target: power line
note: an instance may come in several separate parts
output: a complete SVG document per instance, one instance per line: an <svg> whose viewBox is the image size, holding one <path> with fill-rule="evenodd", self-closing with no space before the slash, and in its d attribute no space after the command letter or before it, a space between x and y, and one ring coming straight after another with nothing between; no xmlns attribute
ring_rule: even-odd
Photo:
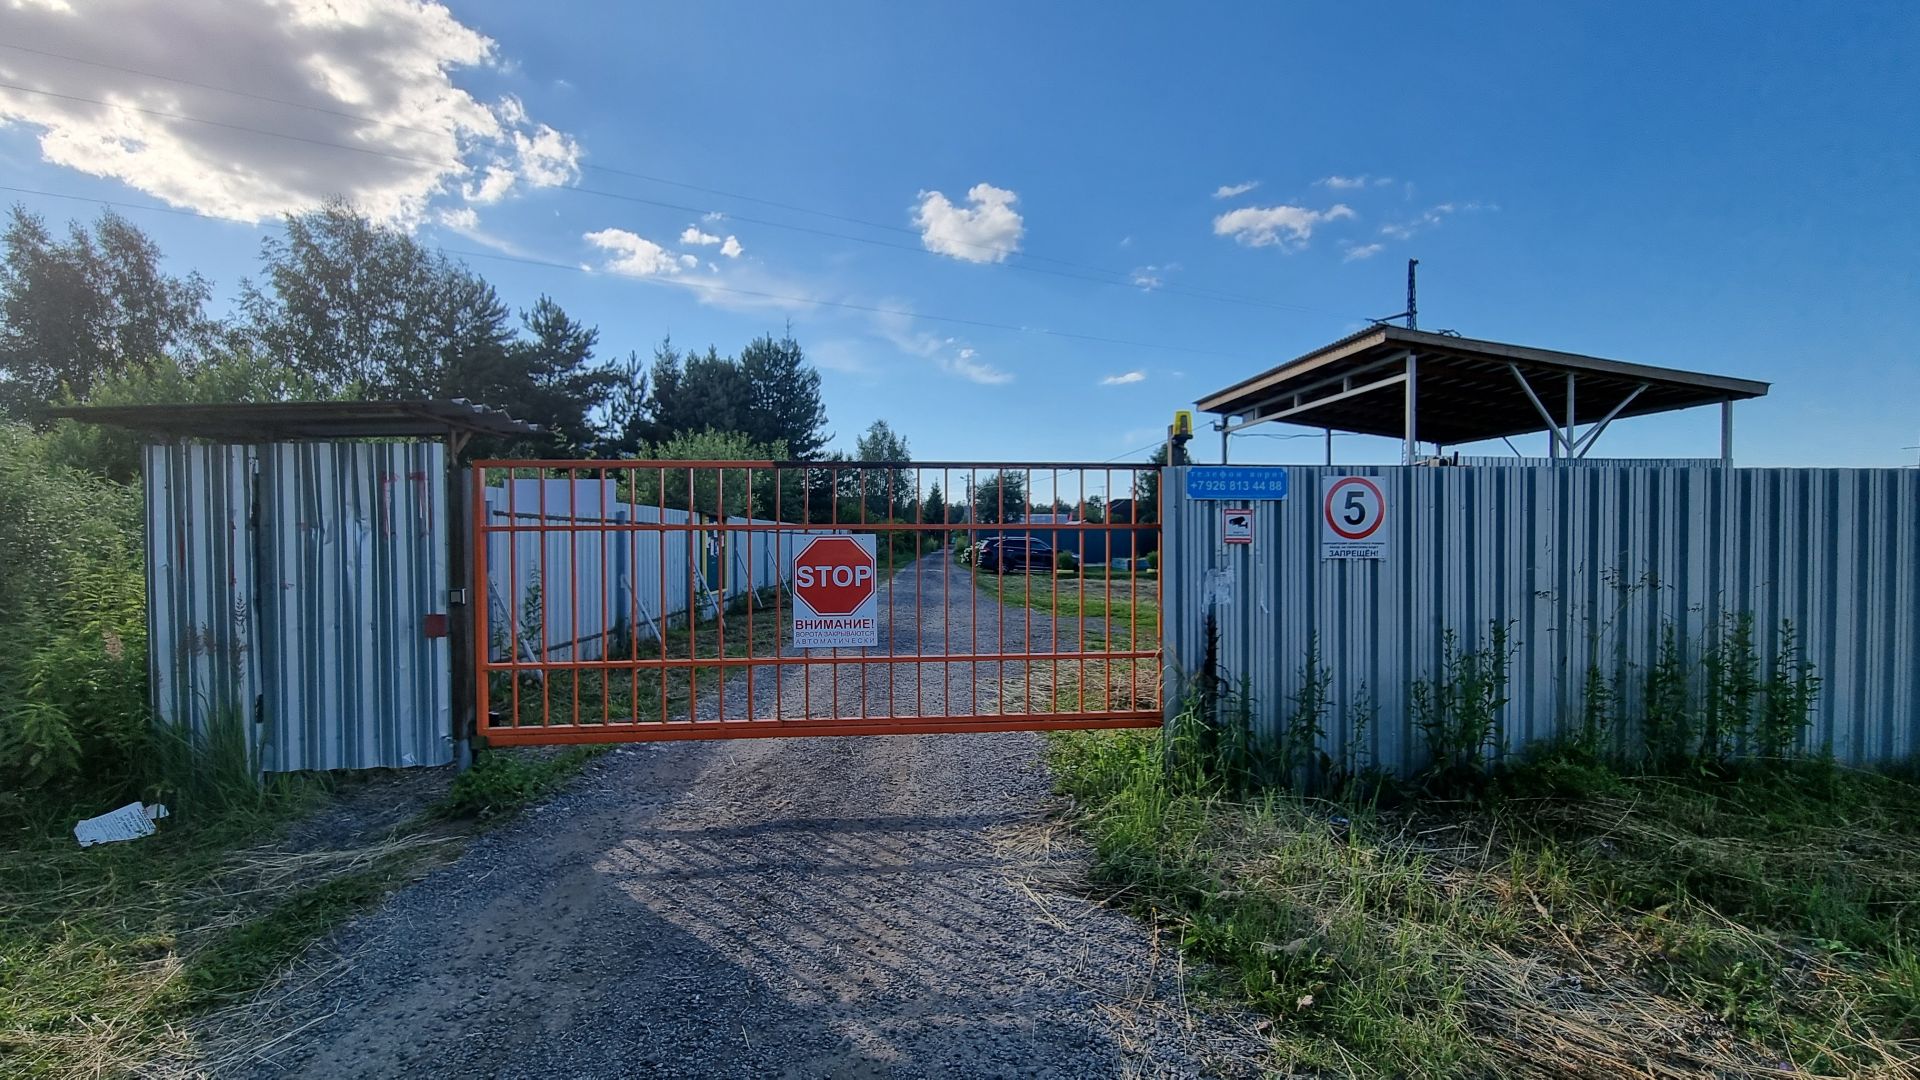
<svg viewBox="0 0 1920 1080"><path fill-rule="evenodd" d="M372 124L439 137L451 132L415 126L327 107L14 44L0 43L0 47L56 59ZM0 82L0 88L239 131L445 169L446 161L415 157L169 111ZM918 230L613 167L582 162L580 168L826 218L860 226L919 237ZM991 263L1005 268L1137 289L1131 273L1031 253L1017 253L1016 258L1082 270L1098 275L1076 274L1013 262ZM1336 312L1211 289L1161 284L1150 290L1211 301L1347 318ZM738 221L940 257L923 246L894 243L764 219L727 215ZM560 189L699 215L708 210L574 185L557 185ZM961 246L997 253L997 246L952 239Z"/></svg>
<svg viewBox="0 0 1920 1080"><path fill-rule="evenodd" d="M805 305L825 307L973 327L1030 334L1109 345L1210 356L1249 362L1246 358L1220 351L1115 338L953 316L937 315L909 310L782 294L720 285L709 282L614 274L625 280L639 283L707 291ZM261 223L180 208L127 203L105 199L0 184L0 191L96 204L126 210L157 212L202 219L257 226ZM431 250L457 258L487 259L587 274L601 273L578 265L524 256L427 246ZM279 229L277 224L264 227Z"/></svg>

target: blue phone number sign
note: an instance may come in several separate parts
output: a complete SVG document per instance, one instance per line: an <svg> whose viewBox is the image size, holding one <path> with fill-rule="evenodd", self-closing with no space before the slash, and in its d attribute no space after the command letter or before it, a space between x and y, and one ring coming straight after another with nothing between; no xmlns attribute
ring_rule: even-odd
<svg viewBox="0 0 1920 1080"><path fill-rule="evenodd" d="M1241 466L1192 466L1186 470L1186 493L1189 498L1205 500L1283 500L1288 495L1288 470L1281 467Z"/></svg>

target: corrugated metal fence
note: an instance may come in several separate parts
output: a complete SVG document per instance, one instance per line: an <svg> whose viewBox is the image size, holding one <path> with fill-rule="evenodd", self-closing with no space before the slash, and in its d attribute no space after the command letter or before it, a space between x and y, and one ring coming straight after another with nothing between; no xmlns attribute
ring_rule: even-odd
<svg viewBox="0 0 1920 1080"><path fill-rule="evenodd" d="M1295 691L1312 640L1332 678L1326 750L1335 757L1406 772L1426 760L1409 703L1413 682L1433 677L1441 662L1443 633L1453 630L1466 646L1485 645L1491 624L1509 627L1514 651L1502 738L1509 749L1568 730L1581 716L1590 666L1611 688L1624 725L1638 724L1645 678L1670 622L1693 659L1731 615L1752 614L1763 669L1782 619L1790 621L1821 683L1807 743L1854 765L1902 759L1920 750L1920 471L1757 469L1617 465L1610 468L1492 467L1291 467L1287 500L1255 502L1252 544L1224 544L1221 502L1188 499L1183 468L1168 471L1163 576L1170 709L1203 656L1205 612L1217 615L1221 673L1251 691L1256 725L1271 739ZM1372 477L1386 498L1384 559L1323 559L1323 478L1349 475ZM1354 710L1371 711L1363 746L1350 745ZM1694 664L1694 692L1701 692L1705 676Z"/></svg>
<svg viewBox="0 0 1920 1080"><path fill-rule="evenodd" d="M426 636L427 615L446 613L449 581L444 447L433 443L315 443L260 445L154 445L146 447L148 603L153 696L161 720L205 734L217 719L242 721L262 772L435 765L451 761L450 651L447 638Z"/></svg>
<svg viewBox="0 0 1920 1080"><path fill-rule="evenodd" d="M511 640L516 640L526 659L560 661L602 658L611 639L630 628L640 641L655 638L663 622L686 614L697 600L704 616L713 606L788 579L796 542L819 531L798 528L765 533L700 530L664 532L619 528L629 522L683 525L717 521L712 517L683 510L621 501L614 480L515 479L484 489L488 523L497 526L578 526L569 530L488 533L488 631L492 658L504 661ZM773 521L728 516L725 524L775 526ZM510 631L509 618L527 629Z"/></svg>

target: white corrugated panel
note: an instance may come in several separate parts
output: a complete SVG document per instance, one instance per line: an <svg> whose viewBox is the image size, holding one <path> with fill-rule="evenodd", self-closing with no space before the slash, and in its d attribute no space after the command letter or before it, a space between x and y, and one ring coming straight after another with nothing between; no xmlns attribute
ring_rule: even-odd
<svg viewBox="0 0 1920 1080"><path fill-rule="evenodd" d="M1316 637L1334 684L1329 753L1345 753L1344 709L1369 698L1378 710L1369 738L1372 761L1404 771L1425 760L1409 707L1410 686L1438 669L1443 631L1480 644L1492 622L1510 627L1514 652L1503 738L1509 748L1552 736L1578 721L1589 663L1617 686L1625 723L1637 723L1644 676L1669 621L1697 643L1732 613L1752 613L1765 660L1783 618L1791 621L1822 683L1807 743L1850 763L1888 762L1914 754L1920 730L1920 484L1920 471L1741 469L1616 463L1612 468L1291 467L1289 499L1254 503L1256 543L1245 547L1222 543L1220 502L1189 500L1180 469L1166 483L1164 588L1171 691L1202 659L1210 573L1231 593L1217 606L1222 674L1249 687L1269 735L1298 686L1309 643ZM1365 475L1381 485L1391 505L1388 557L1380 562L1322 559L1320 496L1323 476Z"/></svg>
<svg viewBox="0 0 1920 1080"><path fill-rule="evenodd" d="M210 716L244 716L262 772L437 765L451 761L449 640L425 637L427 615L447 613L448 583L444 449L437 444L304 443L260 445L157 445L146 447L149 610L155 708L163 721L204 731Z"/></svg>
<svg viewBox="0 0 1920 1080"><path fill-rule="evenodd" d="M160 721L205 735L214 717L243 721L253 728L262 682L257 653L255 550L252 518L255 454L251 446L167 444L144 447L147 606L152 702Z"/></svg>
<svg viewBox="0 0 1920 1080"><path fill-rule="evenodd" d="M452 760L449 638L427 636L428 615L447 615L449 583L445 451L439 443L297 443L260 448L261 642L264 668L269 674L261 744L265 771L352 769L445 764Z"/></svg>

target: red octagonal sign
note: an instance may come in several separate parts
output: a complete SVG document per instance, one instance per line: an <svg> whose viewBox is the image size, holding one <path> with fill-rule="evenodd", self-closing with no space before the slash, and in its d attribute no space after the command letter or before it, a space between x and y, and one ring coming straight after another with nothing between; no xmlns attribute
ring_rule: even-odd
<svg viewBox="0 0 1920 1080"><path fill-rule="evenodd" d="M793 593L819 616L833 617L855 615L876 594L876 560L851 536L838 535L813 538L794 558Z"/></svg>

